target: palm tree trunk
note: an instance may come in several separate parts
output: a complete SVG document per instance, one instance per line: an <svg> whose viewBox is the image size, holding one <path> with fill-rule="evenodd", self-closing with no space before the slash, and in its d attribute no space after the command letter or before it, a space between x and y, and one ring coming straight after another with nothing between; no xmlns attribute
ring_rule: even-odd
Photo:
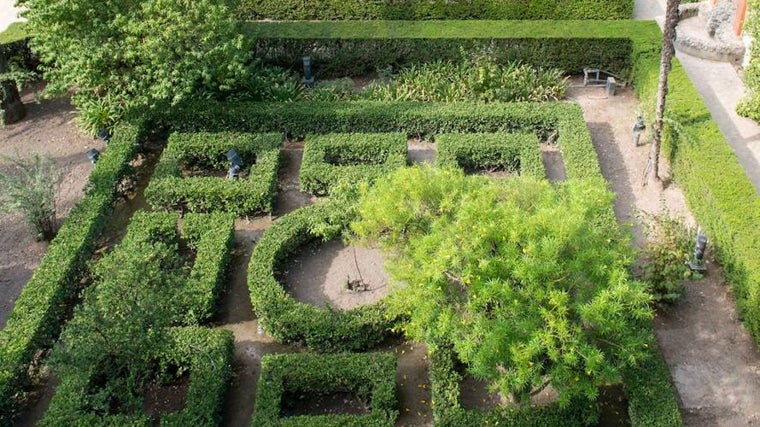
<svg viewBox="0 0 760 427"><path fill-rule="evenodd" d="M664 24L658 89L655 114L655 122L653 132L653 142L650 150L645 179L645 183L659 182L659 161L661 145L665 106L668 89L668 77L671 67L671 61L674 51L675 28L678 22L678 9L680 0L667 0L665 23Z"/></svg>

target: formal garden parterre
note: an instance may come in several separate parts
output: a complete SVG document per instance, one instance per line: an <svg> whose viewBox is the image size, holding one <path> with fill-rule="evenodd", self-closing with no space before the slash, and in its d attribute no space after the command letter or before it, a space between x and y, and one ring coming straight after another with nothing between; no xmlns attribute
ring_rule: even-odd
<svg viewBox="0 0 760 427"><path fill-rule="evenodd" d="M224 280L232 241L232 216L186 214L177 229L178 213L137 214L124 241L103 259L90 266L96 236L101 234L115 197L115 184L122 178L146 130L139 124L115 129L114 138L91 175L88 194L68 218L20 299L0 337L0 411L11 414L15 397L26 385L27 368L38 350L49 347L63 328L53 359L60 370L61 383L42 424L55 425L62 423L144 425L151 421L133 408L140 392L125 387L125 378L148 380L190 375L186 409L161 416L160 423L171 425L219 425L220 404L231 368L232 334L191 326L209 321ZM439 164L457 164L466 170L497 167L542 179L545 174L536 155L538 142L555 138L571 180L606 187L579 106L569 103L459 104L359 102L350 101L290 103L223 102L205 101L189 102L151 118L177 131L171 136L148 193L156 208L209 212L222 211L241 215L271 212L281 135L288 134L315 142L317 166L333 163L326 148L337 140L341 155L357 147L358 155L337 162L403 165L406 138L426 137L439 143ZM293 66L304 52L314 54L318 70L331 74L344 67L347 74L400 65L398 51L409 62L433 60L439 54L456 61L459 47L485 49L498 58L536 63L552 57L553 65L571 74L588 65L602 66L631 77L642 100L651 98L657 74L659 32L654 24L620 21L468 22L398 23L246 23L248 33L258 37L256 50L265 61ZM323 195L337 189L334 197L279 218L256 246L247 270L252 307L269 334L279 341L297 343L317 352L358 351L376 347L398 319L388 317L383 302L346 311L318 308L297 302L285 292L273 273L291 251L308 241L343 236L357 214L349 202L354 194L335 177L304 188ZM753 190L682 71L676 65L671 92L667 147L696 214L714 237L749 328L757 335L757 286L756 238L757 201L738 207L736 201ZM396 408L392 382L395 363L390 356L360 353L352 355L307 355L266 357L252 425L392 425ZM431 350L430 376L436 425L580 425L594 419L596 408L587 399L522 410L464 411L458 403L456 355L443 345ZM627 396L630 423L636 426L679 425L681 421L664 364L651 341L651 357L619 374ZM313 416L280 418L278 400L284 390L326 390L333 386L354 389L370 379L371 387L357 394L371 397L371 415L365 419ZM210 177L209 184L182 183L180 165L213 169L224 165L222 156L230 147L257 158L246 182ZM79 354L66 347L67 340L87 340L81 333L109 312L113 332L129 325L142 341L104 334L91 345L105 351ZM68 325L62 326L63 308L79 291L79 278L92 271L97 276ZM179 298L170 298L139 276L136 265L152 267L167 285L177 286ZM109 287L144 283L128 301L136 303L131 311L117 310L120 293L108 294ZM102 342L124 343L124 356L110 355ZM366 173L327 171L326 175L348 175L349 182ZM380 17L377 11L357 10L351 17ZM154 309L138 303L153 298L166 303ZM118 396L116 408L103 406L104 396ZM433 6L415 17L439 17ZM93 362L87 370L71 369L84 361ZM478 17L465 10L452 18ZM403 13L420 6L406 1ZM612 218L609 204L602 215ZM103 375L101 367L117 368Z"/></svg>

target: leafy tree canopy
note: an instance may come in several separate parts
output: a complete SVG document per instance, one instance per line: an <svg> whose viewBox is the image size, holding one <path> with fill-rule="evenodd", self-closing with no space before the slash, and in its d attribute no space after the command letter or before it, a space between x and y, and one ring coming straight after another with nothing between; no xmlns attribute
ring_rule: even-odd
<svg viewBox="0 0 760 427"><path fill-rule="evenodd" d="M26 28L33 36L33 48L48 66L45 71L49 92L58 93L73 89L76 93L74 100L80 108L106 110L103 116L116 115L120 111L113 111L113 104L136 109L176 103L197 91L225 91L244 74L249 52L237 30L234 18L223 1L203 0L19 0L19 5L29 9L24 15L29 20Z"/></svg>
<svg viewBox="0 0 760 427"><path fill-rule="evenodd" d="M523 403L549 383L558 391L562 404L578 396L595 397L599 386L619 381L619 370L644 358L651 341L651 298L642 283L631 280L628 268L633 257L628 238L621 231L611 212L612 194L599 182L567 182L554 187L547 182L524 178L496 181L477 176L465 176L459 171L424 168L401 169L364 192L359 205L360 219L351 226L360 238L374 240L391 253L389 271L399 286L389 299L390 310L405 319L403 330L414 339L426 341L434 350L437 345L451 345L474 376L490 380L501 393Z"/></svg>

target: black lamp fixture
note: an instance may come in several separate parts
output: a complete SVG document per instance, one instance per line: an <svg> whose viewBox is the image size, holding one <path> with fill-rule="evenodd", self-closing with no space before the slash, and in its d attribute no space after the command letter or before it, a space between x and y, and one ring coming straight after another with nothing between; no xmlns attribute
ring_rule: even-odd
<svg viewBox="0 0 760 427"><path fill-rule="evenodd" d="M311 64L311 60L310 56L305 56L302 58L303 62L304 76L302 82L305 86L309 87L313 86L315 81L314 77L312 73Z"/></svg>
<svg viewBox="0 0 760 427"><path fill-rule="evenodd" d="M106 145L110 144L111 135L110 131L106 128L100 128L97 133L97 137L103 140Z"/></svg>
<svg viewBox="0 0 760 427"><path fill-rule="evenodd" d="M243 161L235 149L231 149L225 154L230 164L227 177L229 179L238 179L240 171L243 165Z"/></svg>
<svg viewBox="0 0 760 427"><path fill-rule="evenodd" d="M94 148L91 149L86 152L88 158L92 165L95 165L98 160L100 154L98 150Z"/></svg>

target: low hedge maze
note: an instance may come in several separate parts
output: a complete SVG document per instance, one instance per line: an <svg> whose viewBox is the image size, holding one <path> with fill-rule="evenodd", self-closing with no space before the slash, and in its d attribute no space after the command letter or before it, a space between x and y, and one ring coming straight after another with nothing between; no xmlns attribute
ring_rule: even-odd
<svg viewBox="0 0 760 427"><path fill-rule="evenodd" d="M271 212L273 195L276 191L277 175L279 164L279 150L282 140L282 134L250 134L226 132L222 133L176 133L172 134L157 166L149 186L146 190L146 197L151 205L167 209L178 209L194 212L224 211L239 215L250 215L263 212ZM228 169L225 154L231 149L235 149L242 159L248 175L234 180L213 176L198 176L182 177L183 170L208 172Z"/></svg>
<svg viewBox="0 0 760 427"><path fill-rule="evenodd" d="M361 180L371 180L394 169L405 166L407 159L407 136L399 133L388 133L384 134L341 134L311 135L306 138L300 175L301 190L318 195L327 195L330 188L341 180L349 182L357 182Z"/></svg>
<svg viewBox="0 0 760 427"><path fill-rule="evenodd" d="M485 170L499 170L514 174L531 176L540 179L546 179L546 173L539 148L539 142L535 134L478 134L445 134L437 135L435 140L437 149L436 162L437 166L450 166L462 168L467 173Z"/></svg>
<svg viewBox="0 0 760 427"><path fill-rule="evenodd" d="M314 426L393 427L398 413L396 395L396 357L388 353L364 353L325 355L295 354L267 355L263 356L252 427L301 427ZM288 417L281 417L283 395L287 393L302 393L310 396L327 394L339 391L355 393L369 408L369 413L362 415L304 415Z"/></svg>
<svg viewBox="0 0 760 427"><path fill-rule="evenodd" d="M109 146L99 159L89 178L86 196L75 206L49 246L43 259L17 300L14 308L0 334L0 425L11 425L14 413L15 399L28 385L28 369L36 352L50 346L60 331L66 304L77 292L79 280L111 213L116 194L116 185L129 170L129 163L136 151L138 141L142 138L143 132L139 126L124 126L114 130Z"/></svg>
<svg viewBox="0 0 760 427"><path fill-rule="evenodd" d="M170 297L171 306L159 308L170 314L171 324L194 324L208 317L215 304L216 294L226 266L233 235L233 217L223 214L189 215L185 218L181 231L177 230L179 214L137 212L130 224L126 237L116 248L98 263L109 261L109 256L121 261L120 270L132 270L138 276L144 267L140 261L163 257L166 250L179 250L180 238L190 248L196 251L195 255L184 254L185 263L192 266L179 293ZM173 379L170 372L190 372L186 408L177 412L161 415L161 425L217 425L221 406L231 372L233 338L230 332L191 327L170 329L168 340L164 341L160 349L140 349L140 359L152 359L158 368L154 375L158 378L167 376ZM108 366L108 349L103 348L88 370L66 370L58 372L60 383L42 422L42 426L75 425L150 425L151 419L144 414L104 413L92 409L88 396L98 392L97 387L102 378L121 374L112 370L103 371L103 366ZM139 284L120 283L126 277L136 277L120 273L118 277L101 276L90 293L85 298L84 305L75 310L73 323L77 323L90 313L85 306L94 303L103 295L119 291L119 287L143 285ZM122 301L129 307L135 301ZM120 311L121 307L112 307L112 311ZM128 401L118 396L119 401Z"/></svg>

